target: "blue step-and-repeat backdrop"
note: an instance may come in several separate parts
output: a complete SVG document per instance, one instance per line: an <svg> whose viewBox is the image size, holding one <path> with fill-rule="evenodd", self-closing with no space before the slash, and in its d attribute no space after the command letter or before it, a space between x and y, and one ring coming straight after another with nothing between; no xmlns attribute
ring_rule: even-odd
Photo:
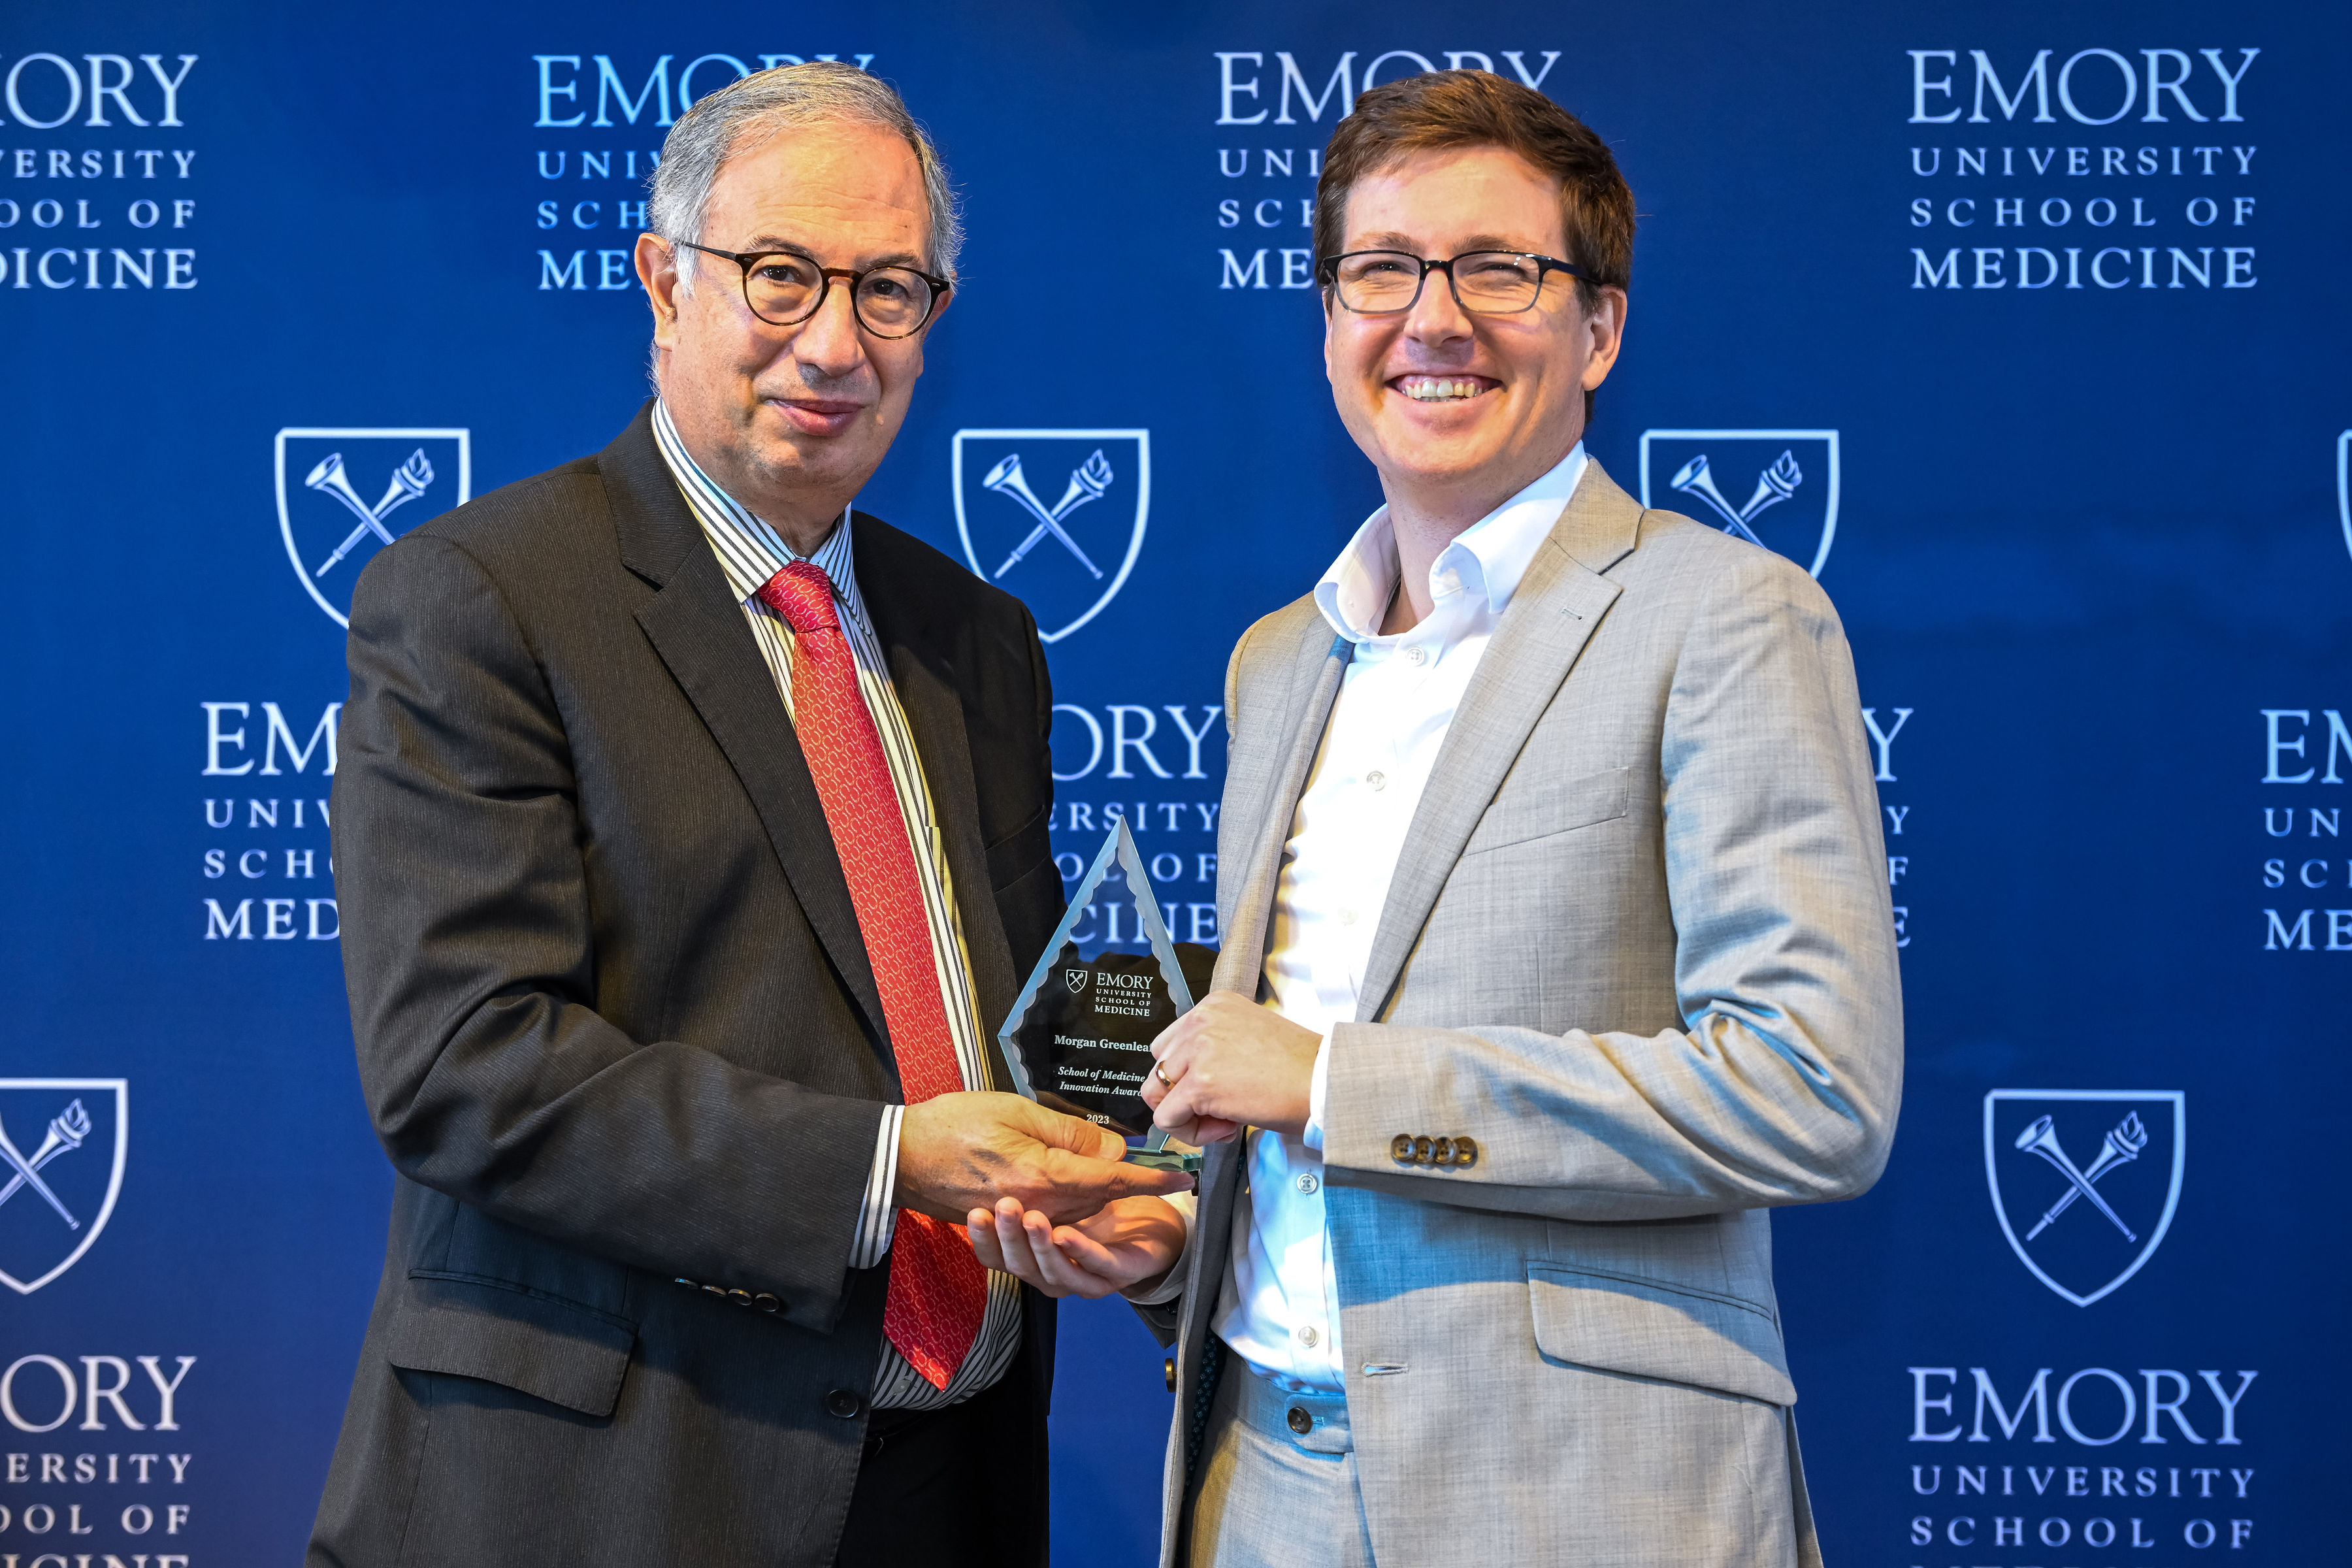
<svg viewBox="0 0 2352 1568"><path fill-rule="evenodd" d="M1616 147L1643 212L1626 358L1600 397L1591 450L1627 488L1785 552L1818 574L1852 631L1875 757L1909 998L1909 1100L1886 1180L1859 1203L1780 1216L1780 1275L1814 1499L1834 1564L2288 1564L2344 1550L2343 1160L2352 943L2352 557L2343 8L2266 4L1660 5L1458 10L1401 4L859 7L178 5L17 0L0 21L0 490L6 583L0 655L0 1562L17 1568L288 1563L305 1539L379 1266L390 1176L361 1110L345 1011L328 832L347 594L380 542L468 497L601 447L646 395L647 315L627 263L663 131L692 99L766 63L836 57L890 79L937 134L970 202L966 288L933 336L911 423L862 502L993 577L1034 522L1003 461L1043 503L1099 450L1112 481L1066 525L1093 564L1044 547L1001 574L1053 638L1065 868L1124 817L1185 937L1211 942L1224 655L1251 618L1305 591L1379 497L1323 383L1307 227L1322 145L1357 89L1412 71L1466 64L1530 82L1591 121ZM1067 1310L1055 1414L1055 1538L1067 1563L1139 1563L1155 1536L1161 1354L1123 1307Z"/></svg>

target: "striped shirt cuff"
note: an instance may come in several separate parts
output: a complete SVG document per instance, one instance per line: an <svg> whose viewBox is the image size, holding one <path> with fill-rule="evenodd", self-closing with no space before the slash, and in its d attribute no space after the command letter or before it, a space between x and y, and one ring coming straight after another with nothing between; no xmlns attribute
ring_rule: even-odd
<svg viewBox="0 0 2352 1568"><path fill-rule="evenodd" d="M889 1251L895 1232L896 1207L891 1201L895 1187L901 1124L906 1109L905 1105L885 1105L877 1138L876 1151L851 1250L850 1268L869 1268L879 1265Z"/></svg>

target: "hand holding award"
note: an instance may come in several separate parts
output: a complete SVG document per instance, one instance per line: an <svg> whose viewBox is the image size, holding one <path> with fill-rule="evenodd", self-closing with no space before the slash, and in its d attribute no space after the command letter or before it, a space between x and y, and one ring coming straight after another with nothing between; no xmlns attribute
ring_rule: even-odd
<svg viewBox="0 0 2352 1568"><path fill-rule="evenodd" d="M1045 1106L1083 1118L1129 1138L1149 1135L1127 1158L1139 1165L1198 1173L1202 1157L1154 1128L1142 1092L1155 1037L1191 1008L1214 959L1208 949L1171 942L1129 832L1123 822L1114 827L1071 900L1069 910L1011 1011L998 1037L1018 1089ZM1185 1234L1182 1215L1160 1197L1130 1197L1113 1202L1088 1218L1060 1226L1011 1197L967 1215L968 1235L984 1264L1010 1272L1049 1295L1095 1297L1156 1285L1181 1254Z"/></svg>

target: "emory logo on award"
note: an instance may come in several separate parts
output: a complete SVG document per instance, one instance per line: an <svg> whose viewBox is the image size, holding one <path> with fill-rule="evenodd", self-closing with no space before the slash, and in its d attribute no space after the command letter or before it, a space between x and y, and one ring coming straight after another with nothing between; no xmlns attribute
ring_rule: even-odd
<svg viewBox="0 0 2352 1568"><path fill-rule="evenodd" d="M0 1283L26 1296L61 1276L87 1253L110 1219L120 1191L127 1155L127 1080L117 1079L0 1079Z"/></svg>
<svg viewBox="0 0 2352 1568"><path fill-rule="evenodd" d="M295 574L313 601L340 626L346 626L352 585L373 554L405 530L464 503L470 497L470 439L464 428L352 428L287 427L276 434L276 497L281 533Z"/></svg>
<svg viewBox="0 0 2352 1568"><path fill-rule="evenodd" d="M1066 984L1073 995L1083 994L1091 976L1091 971L1084 968L1070 968L1065 971Z"/></svg>
<svg viewBox="0 0 2352 1568"><path fill-rule="evenodd" d="M2076 1306L2088 1306L2114 1291L2140 1269L2162 1242L2179 1204L2185 1155L2185 1095L2180 1091L1995 1089L1986 1096L1984 1109L1986 1173L1996 1215L2012 1249L2036 1279Z"/></svg>
<svg viewBox="0 0 2352 1568"><path fill-rule="evenodd" d="M1802 563L1817 579L1829 556L1836 528L1840 487L1838 431L1832 429L1650 429L1640 439L1640 493L1643 506L1677 510Z"/></svg>
<svg viewBox="0 0 2352 1568"><path fill-rule="evenodd" d="M973 572L1021 597L1036 617L1042 639L1050 644L1084 626L1109 604L1129 575L1145 537L1150 502L1150 437L1148 429L971 429L958 430L952 441L953 504L963 551Z"/></svg>

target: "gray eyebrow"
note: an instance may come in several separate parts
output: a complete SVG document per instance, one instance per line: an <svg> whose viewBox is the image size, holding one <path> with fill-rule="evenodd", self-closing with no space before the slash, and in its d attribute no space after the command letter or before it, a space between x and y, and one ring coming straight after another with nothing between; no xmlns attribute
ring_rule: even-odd
<svg viewBox="0 0 2352 1568"><path fill-rule="evenodd" d="M823 264L806 246L774 235L763 235L755 237L742 247L742 253L782 253L796 256L818 265ZM863 271L883 267L901 267L916 270L922 270L924 258L912 253L899 251L866 258L852 269Z"/></svg>

